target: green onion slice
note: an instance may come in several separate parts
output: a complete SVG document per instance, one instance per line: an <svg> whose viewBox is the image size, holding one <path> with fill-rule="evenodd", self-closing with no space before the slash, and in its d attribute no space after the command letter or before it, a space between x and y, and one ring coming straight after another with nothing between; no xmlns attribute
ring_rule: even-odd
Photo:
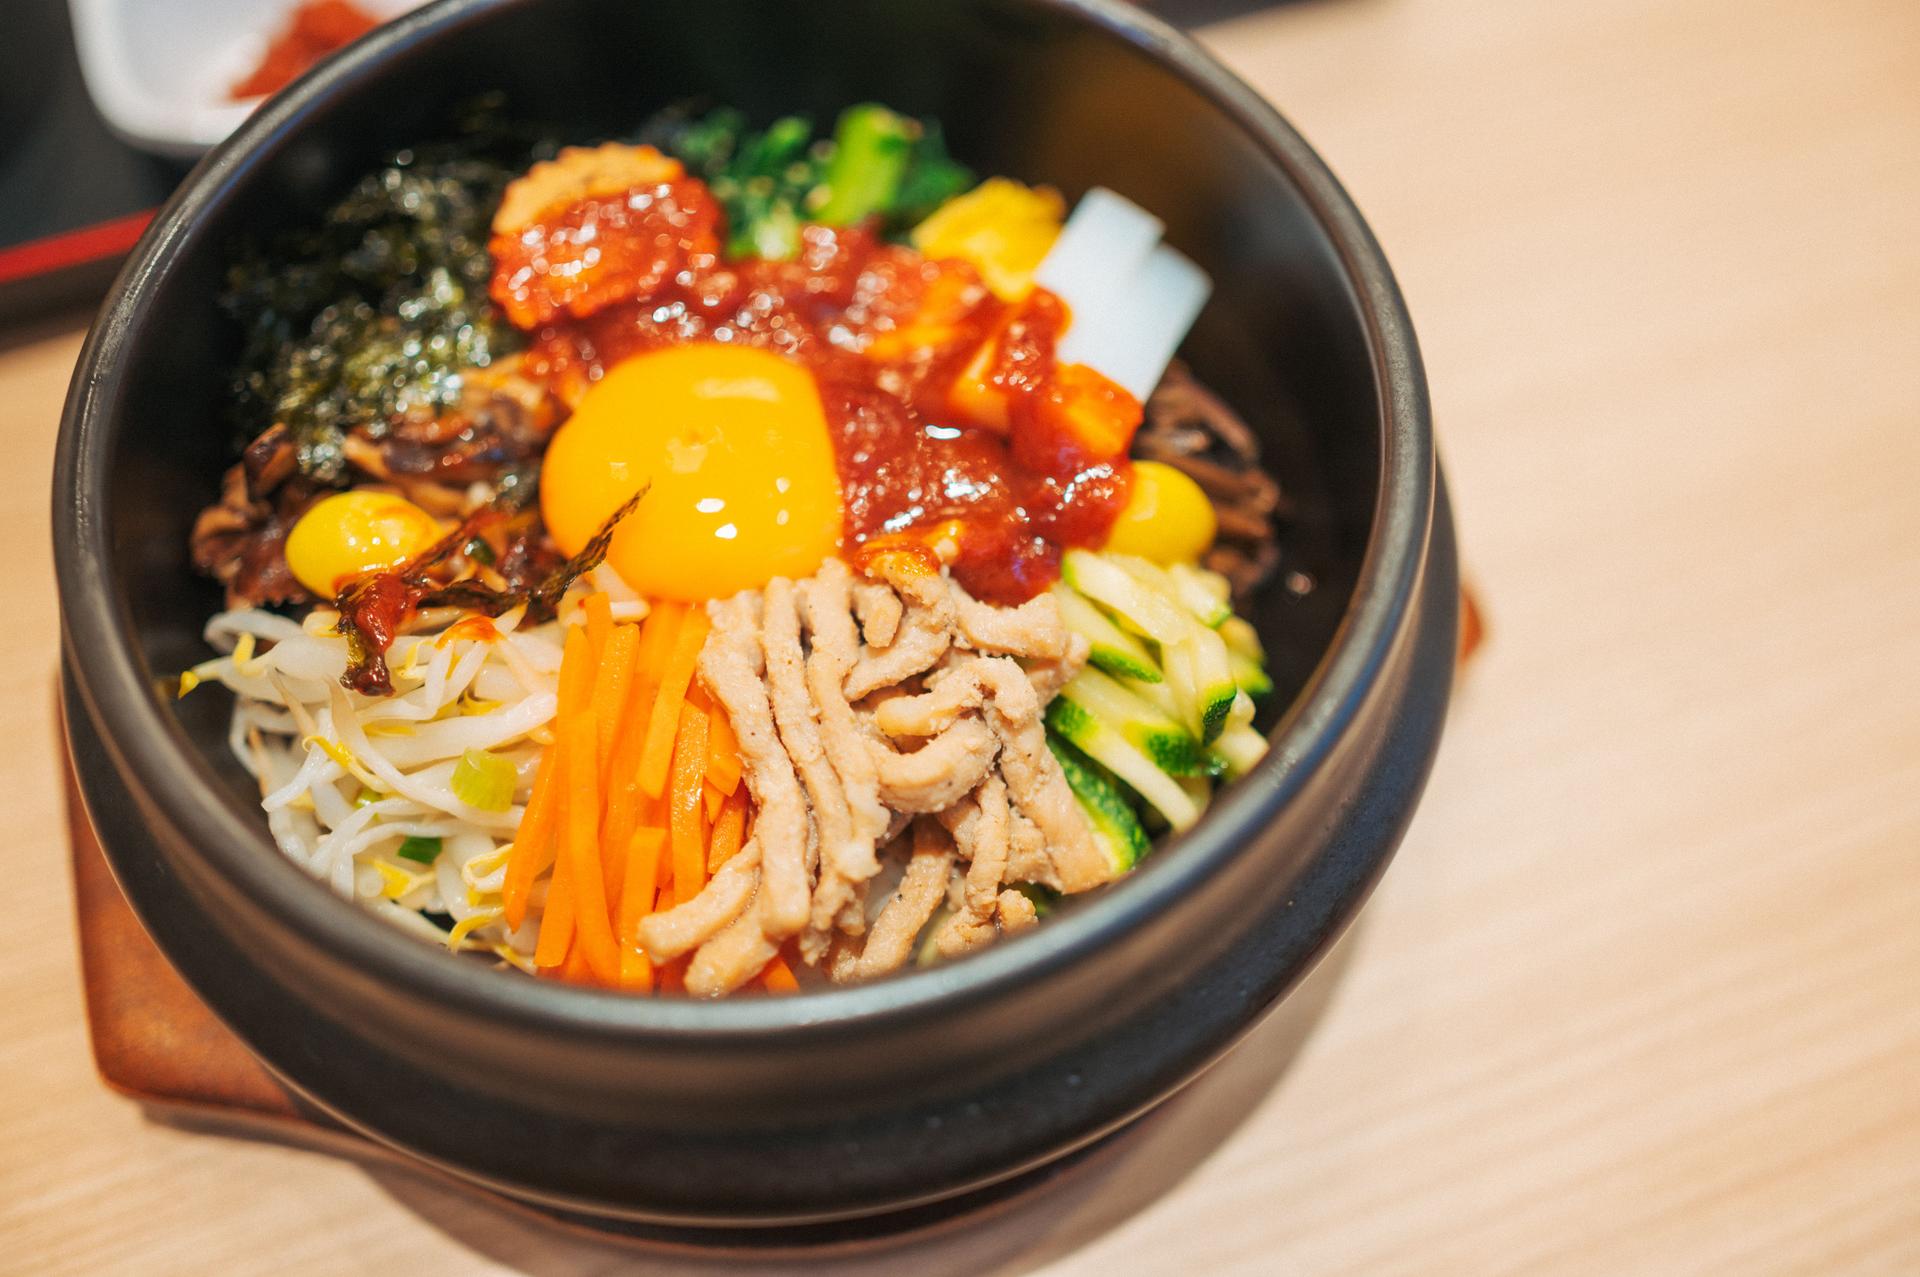
<svg viewBox="0 0 1920 1277"><path fill-rule="evenodd" d="M456 798L477 810L493 812L506 811L511 804L517 782L517 770L509 760L480 749L468 749L456 764L450 780L451 789Z"/></svg>
<svg viewBox="0 0 1920 1277"><path fill-rule="evenodd" d="M399 857L425 865L432 864L441 853L444 841L439 837L407 836L395 852Z"/></svg>

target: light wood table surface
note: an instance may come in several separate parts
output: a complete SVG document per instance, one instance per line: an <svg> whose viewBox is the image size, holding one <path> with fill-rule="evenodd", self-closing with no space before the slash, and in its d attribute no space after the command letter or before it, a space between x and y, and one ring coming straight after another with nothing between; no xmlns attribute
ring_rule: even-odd
<svg viewBox="0 0 1920 1277"><path fill-rule="evenodd" d="M1490 605L1492 640L1462 695L1419 819L1347 950L1345 978L1295 1066L1269 1090L1270 1033L1201 1083L1188 1107L1100 1181L1047 1208L864 1268L896 1272L1203 1273L1920 1273L1920 248L1920 6L1906 0L1321 0L1212 21L1204 38L1290 115L1348 183L1400 272L1424 345L1467 559ZM0 968L0 1272L604 1273L662 1266L486 1213L443 1191L323 1155L152 1126L93 1079L80 1009L51 718L56 622L48 561L45 474L79 330L75 322L0 337L0 413L13 454L0 504L11 569L0 655L6 942Z"/></svg>

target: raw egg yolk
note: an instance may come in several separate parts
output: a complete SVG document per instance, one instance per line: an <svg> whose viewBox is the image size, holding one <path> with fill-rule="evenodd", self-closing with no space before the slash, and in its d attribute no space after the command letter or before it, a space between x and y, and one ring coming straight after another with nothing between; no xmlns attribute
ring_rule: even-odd
<svg viewBox="0 0 1920 1277"><path fill-rule="evenodd" d="M1194 479L1174 467L1154 461L1134 461L1128 503L1114 521L1105 549L1138 556L1166 565L1197 562L1212 545L1217 531L1217 517L1209 497Z"/></svg>
<svg viewBox="0 0 1920 1277"><path fill-rule="evenodd" d="M345 581L364 572L393 567L429 548L443 533L434 517L400 496L388 493L349 491L322 498L300 517L286 539L284 550L289 569L300 583L320 598L331 598Z"/></svg>
<svg viewBox="0 0 1920 1277"><path fill-rule="evenodd" d="M643 485L648 493L617 528L606 560L629 586L646 597L691 601L721 597L763 585L775 576L805 577L837 549L841 523L840 494L831 439L815 381L804 368L762 349L699 342L638 355L616 364L584 396L550 443L541 473L541 506L546 525L563 552L577 554L611 514Z"/></svg>

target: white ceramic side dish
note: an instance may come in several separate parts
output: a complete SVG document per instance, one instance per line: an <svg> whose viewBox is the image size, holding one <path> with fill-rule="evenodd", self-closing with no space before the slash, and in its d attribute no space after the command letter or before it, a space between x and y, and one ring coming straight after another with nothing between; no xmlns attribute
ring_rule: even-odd
<svg viewBox="0 0 1920 1277"><path fill-rule="evenodd" d="M230 99L230 87L256 67L272 39L286 24L299 0L69 0L80 64L90 96L109 127L128 143L165 156L193 158L228 135L259 102ZM423 0L356 0L370 14L389 20L417 7Z"/></svg>

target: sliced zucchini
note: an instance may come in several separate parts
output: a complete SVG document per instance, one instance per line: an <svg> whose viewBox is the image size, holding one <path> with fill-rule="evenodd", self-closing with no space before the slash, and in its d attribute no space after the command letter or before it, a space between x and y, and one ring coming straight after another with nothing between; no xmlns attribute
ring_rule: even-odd
<svg viewBox="0 0 1920 1277"><path fill-rule="evenodd" d="M1060 763L1067 781L1086 815L1096 841L1108 856L1117 874L1129 871L1149 849L1150 842L1131 806L1118 787L1097 771L1077 749L1050 733L1047 741Z"/></svg>
<svg viewBox="0 0 1920 1277"><path fill-rule="evenodd" d="M1264 666L1265 655L1256 630L1252 624L1244 618L1232 616L1219 627L1219 632L1231 651L1236 652L1250 660Z"/></svg>
<svg viewBox="0 0 1920 1277"><path fill-rule="evenodd" d="M1217 629L1233 617L1230 599L1230 585L1224 577L1191 564L1179 563L1165 569L1164 574L1182 605L1209 628Z"/></svg>
<svg viewBox="0 0 1920 1277"><path fill-rule="evenodd" d="M1058 891L1040 884L1023 882L1012 884L1012 889L1025 896L1034 906L1036 917L1044 918L1057 908L1062 897Z"/></svg>
<svg viewBox="0 0 1920 1277"><path fill-rule="evenodd" d="M1225 646L1218 634L1189 621L1187 637L1162 647L1163 670L1183 711L1183 719L1204 744L1210 744L1220 735L1239 689L1233 678Z"/></svg>
<svg viewBox="0 0 1920 1277"><path fill-rule="evenodd" d="M1172 688L1162 676L1161 681L1150 683L1123 677L1117 680L1125 689L1159 709L1163 715L1178 722L1184 712Z"/></svg>
<svg viewBox="0 0 1920 1277"><path fill-rule="evenodd" d="M1190 564L1179 564L1163 567L1149 560L1130 555L1108 553L1102 556L1104 560L1119 568L1146 589L1173 603L1209 628L1216 628L1233 615L1229 601L1229 588L1225 579Z"/></svg>
<svg viewBox="0 0 1920 1277"><path fill-rule="evenodd" d="M1256 701L1271 694L1274 687L1273 681L1262 665L1230 645L1228 654L1229 664L1235 681L1241 690Z"/></svg>
<svg viewBox="0 0 1920 1277"><path fill-rule="evenodd" d="M1068 698L1056 697L1046 711L1046 723L1050 729L1129 785L1177 830L1189 827L1199 818L1200 809L1181 786L1115 729Z"/></svg>
<svg viewBox="0 0 1920 1277"><path fill-rule="evenodd" d="M1073 589L1061 586L1054 590L1064 622L1070 630L1086 638L1090 644L1089 659L1092 665L1111 674L1149 684L1163 682L1158 665L1143 642L1118 627L1099 608Z"/></svg>
<svg viewBox="0 0 1920 1277"><path fill-rule="evenodd" d="M1193 666L1199 691L1199 713L1202 741L1210 743L1217 738L1224 727L1239 690L1232 673L1225 644L1216 633L1208 629L1195 629L1191 647Z"/></svg>
<svg viewBox="0 0 1920 1277"><path fill-rule="evenodd" d="M1104 556L1085 550L1071 550L1063 557L1062 576L1070 587L1112 612L1134 630L1162 644L1178 641L1193 627L1189 616L1161 592L1148 586Z"/></svg>
<svg viewBox="0 0 1920 1277"><path fill-rule="evenodd" d="M1226 729L1211 749L1222 765L1227 779L1237 779L1247 773L1268 751L1268 740L1249 725L1236 723Z"/></svg>
<svg viewBox="0 0 1920 1277"><path fill-rule="evenodd" d="M1161 770L1176 776L1205 776L1213 774L1213 766L1197 739L1173 718L1097 669L1083 669L1060 693L1112 727L1149 757Z"/></svg>

